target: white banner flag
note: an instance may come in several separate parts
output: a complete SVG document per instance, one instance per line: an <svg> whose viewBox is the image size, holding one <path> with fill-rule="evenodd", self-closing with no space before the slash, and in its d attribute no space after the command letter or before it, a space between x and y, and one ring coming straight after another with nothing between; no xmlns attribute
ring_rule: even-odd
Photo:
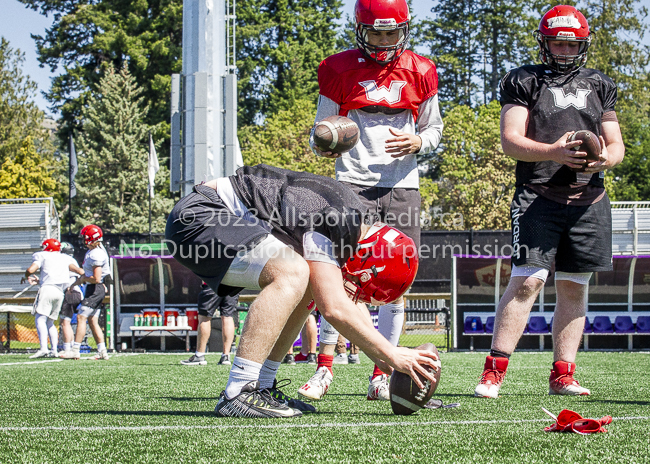
<svg viewBox="0 0 650 464"><path fill-rule="evenodd" d="M151 133L150 135L149 146L148 172L149 184L149 192L150 198L154 198L154 186L155 176L159 169L159 165L155 148Z"/></svg>

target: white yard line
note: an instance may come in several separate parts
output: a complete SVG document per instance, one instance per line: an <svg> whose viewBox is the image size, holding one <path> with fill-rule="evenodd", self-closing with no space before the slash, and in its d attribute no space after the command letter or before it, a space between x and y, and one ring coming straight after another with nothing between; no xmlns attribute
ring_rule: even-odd
<svg viewBox="0 0 650 464"><path fill-rule="evenodd" d="M549 419L523 419L521 420L483 420L461 421L438 421L416 422L376 422L342 423L298 424L287 423L263 425L251 424L235 425L194 425L146 426L101 426L85 427L73 426L15 427L0 427L0 432L11 432L16 431L20 432L39 431L78 431L85 432L108 431L153 431L198 430L205 429L212 430L235 429L300 429L354 427L358 428L367 427L374 427L435 426L493 424L515 424L522 423L553 422ZM635 416L631 417L614 417L612 421L645 421L650 420L650 416Z"/></svg>
<svg viewBox="0 0 650 464"><path fill-rule="evenodd" d="M8 363L0 363L0 366L24 365L45 363L60 362L64 360L62 359L47 359L49 360L33 361L20 362Z"/></svg>

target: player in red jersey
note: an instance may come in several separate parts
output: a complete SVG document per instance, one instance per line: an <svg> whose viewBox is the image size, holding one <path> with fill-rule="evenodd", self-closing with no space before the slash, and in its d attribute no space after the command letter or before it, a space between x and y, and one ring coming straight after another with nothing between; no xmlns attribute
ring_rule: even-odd
<svg viewBox="0 0 650 464"><path fill-rule="evenodd" d="M350 187L375 216L375 220L384 222L400 229L413 240L418 248L420 243L420 207L419 180L416 156L430 152L436 148L441 138L443 126L438 105L438 81L435 63L408 50L410 14L406 0L357 0L355 11L357 48L327 57L319 66L318 76L320 91L316 123L330 116L338 115L345 116L356 122L360 130L359 142L353 149L342 155L321 151L311 142L313 151L318 155L336 159L336 178ZM338 332L323 319L321 323L321 333L317 372L299 391L301 395L314 400L322 398L333 378L331 368ZM379 306L379 332L396 347L402 329L404 314L404 301L402 297L397 301ZM387 377L376 365L368 389L368 400L389 400Z"/></svg>

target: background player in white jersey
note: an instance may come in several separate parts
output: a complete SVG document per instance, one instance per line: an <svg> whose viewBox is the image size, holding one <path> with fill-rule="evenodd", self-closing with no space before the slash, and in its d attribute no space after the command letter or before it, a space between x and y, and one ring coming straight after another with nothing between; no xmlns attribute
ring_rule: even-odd
<svg viewBox="0 0 650 464"><path fill-rule="evenodd" d="M66 291L60 313L61 325L61 330L63 338L63 352L59 355L64 358L68 358L71 354L72 346L74 339L74 333L70 324L77 307L83 299L83 290L78 286L72 286L71 291ZM74 284L78 276L83 274L83 270L79 267L78 263L74 257L74 246L67 242L61 242L61 252L69 257L71 261L76 267L75 272L70 271L70 284Z"/></svg>
<svg viewBox="0 0 650 464"><path fill-rule="evenodd" d="M110 274L109 257L102 244L103 238L103 231L97 225L88 225L83 228L80 233L88 250L84 258L83 267L84 275L77 278L70 288L86 283L84 299L81 301L77 316L77 329L71 353L65 358L80 359L80 347L86 333L87 320L97 345L98 352L94 359L109 359L102 330L98 322L103 304L103 300L106 294L106 288L103 282Z"/></svg>
<svg viewBox="0 0 650 464"><path fill-rule="evenodd" d="M420 242L420 206L419 181L416 156L428 153L436 148L441 138L443 125L438 105L438 79L434 62L408 50L410 13L406 0L356 0L355 11L357 48L328 57L320 65L318 73L320 93L316 118L316 123L328 117L336 115L346 116L356 122L360 130L360 141L350 152L340 155L321 151L311 142L315 154L336 159L336 178L352 188L369 210L375 213L375 219L396 227L413 239L418 250ZM325 321L321 321L320 349L316 374L299 390L300 394L311 399L321 399L332 380L332 361L339 334ZM394 345L398 344L404 320L404 299L399 300L379 307L378 331ZM389 400L387 377L376 365L368 389L368 400Z"/></svg>
<svg viewBox="0 0 650 464"><path fill-rule="evenodd" d="M33 284L38 281L33 274L40 269L40 279L41 287L36 297L32 312L35 317L35 322L40 345L40 349L29 358L57 357L58 332L54 324L59 315L64 297L64 293L69 284L69 273L77 271L81 274L81 269L71 261L69 256L60 253L61 243L55 239L47 239L42 244L43 250L32 255L33 262L27 269L21 283L27 281ZM50 339L51 353L47 344L48 334Z"/></svg>

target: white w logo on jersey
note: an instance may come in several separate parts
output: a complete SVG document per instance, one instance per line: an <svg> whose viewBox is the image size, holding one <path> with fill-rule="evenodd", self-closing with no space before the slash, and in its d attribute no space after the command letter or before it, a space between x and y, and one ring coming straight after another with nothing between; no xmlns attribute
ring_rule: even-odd
<svg viewBox="0 0 650 464"><path fill-rule="evenodd" d="M558 107L564 109L573 106L577 109L582 109L586 108L586 98L591 92L591 90L582 89L578 89L576 94L569 93L565 95L564 89L560 88L549 88L553 95L555 104Z"/></svg>
<svg viewBox="0 0 650 464"><path fill-rule="evenodd" d="M383 85L378 87L374 80L369 80L358 83L365 89L366 97L369 101L380 103L383 100L390 104L398 103L401 99L401 92L408 82L404 81L392 81L388 89Z"/></svg>

